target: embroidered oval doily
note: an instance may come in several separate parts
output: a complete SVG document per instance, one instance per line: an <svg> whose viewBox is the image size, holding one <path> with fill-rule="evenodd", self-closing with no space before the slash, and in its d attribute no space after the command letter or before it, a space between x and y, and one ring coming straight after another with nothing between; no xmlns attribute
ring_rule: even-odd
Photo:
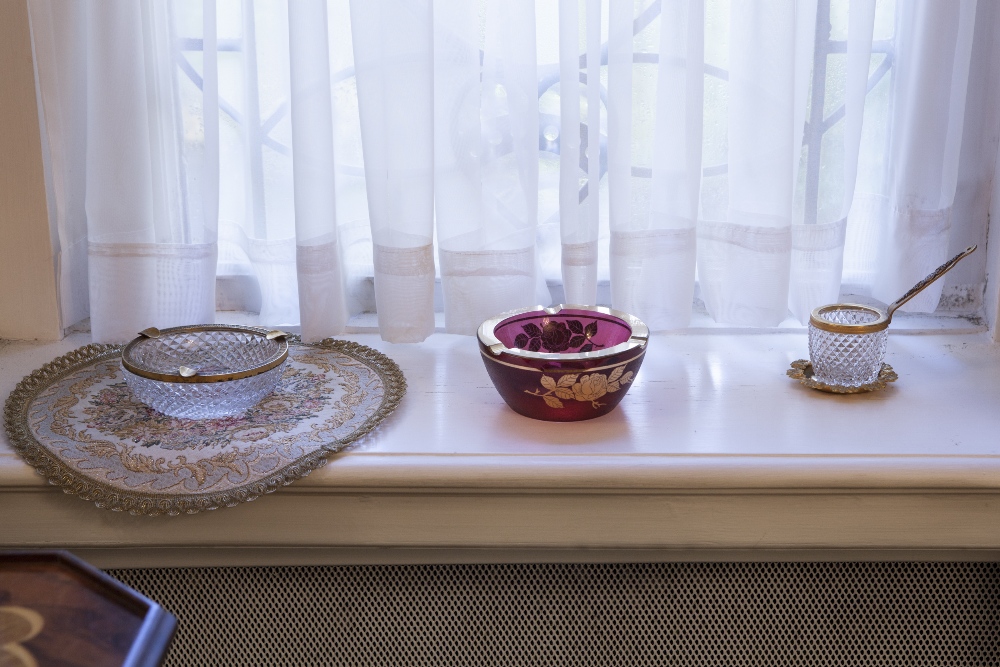
<svg viewBox="0 0 1000 667"><path fill-rule="evenodd" d="M7 399L4 412L6 433L14 449L51 483L107 509L139 515L191 514L250 501L304 476L326 463L328 454L338 452L370 432L396 409L405 391L406 382L397 364L380 352L357 343L328 339L318 344L301 344L292 336L287 369L276 391L242 416L203 420L176 419L162 414L132 399L120 369L121 345L90 344L56 359L24 378Z"/></svg>

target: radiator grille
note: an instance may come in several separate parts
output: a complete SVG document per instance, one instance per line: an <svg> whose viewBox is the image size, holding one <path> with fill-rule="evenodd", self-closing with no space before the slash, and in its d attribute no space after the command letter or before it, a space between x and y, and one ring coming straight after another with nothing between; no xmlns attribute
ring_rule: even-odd
<svg viewBox="0 0 1000 667"><path fill-rule="evenodd" d="M178 631L165 664L173 666L432 665L436 666L617 665L835 666L1000 665L1000 563L669 563L665 564L533 564L205 568L113 570L108 573L155 600L179 617Z"/></svg>

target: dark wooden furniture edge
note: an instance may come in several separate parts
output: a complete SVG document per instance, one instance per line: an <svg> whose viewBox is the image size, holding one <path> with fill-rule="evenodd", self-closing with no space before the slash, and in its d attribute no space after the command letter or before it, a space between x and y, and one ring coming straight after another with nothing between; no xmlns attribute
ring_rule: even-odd
<svg viewBox="0 0 1000 667"><path fill-rule="evenodd" d="M116 600L142 616L143 622L121 667L159 667L165 658L167 650L176 630L177 620L157 603L134 591L95 567L66 551L52 550L27 550L23 551L0 551L0 567L5 563L16 563L35 564L47 562L60 563L84 575L83 582L104 594L111 593Z"/></svg>

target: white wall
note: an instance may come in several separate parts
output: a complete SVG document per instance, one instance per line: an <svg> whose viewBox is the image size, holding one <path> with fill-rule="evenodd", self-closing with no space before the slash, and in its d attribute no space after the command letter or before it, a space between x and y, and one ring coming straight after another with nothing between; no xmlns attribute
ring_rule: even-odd
<svg viewBox="0 0 1000 667"><path fill-rule="evenodd" d="M986 248L987 268L987 283L984 301L986 318L991 330L994 340L1000 342L1000 322L998 322L998 313L1000 313L1000 178L994 178L992 190L992 198L988 213L990 221L989 240ZM996 169L1000 169L1000 151L995 158Z"/></svg>
<svg viewBox="0 0 1000 667"><path fill-rule="evenodd" d="M38 113L27 4L27 0L2 0L0 4L0 90L3 102L0 106L0 338L57 340L63 336L59 313L54 254L47 210Z"/></svg>

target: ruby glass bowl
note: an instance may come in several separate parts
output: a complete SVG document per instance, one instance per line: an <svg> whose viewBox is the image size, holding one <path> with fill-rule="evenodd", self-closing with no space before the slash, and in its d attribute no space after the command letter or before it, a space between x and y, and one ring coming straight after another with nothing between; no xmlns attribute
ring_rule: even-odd
<svg viewBox="0 0 1000 667"><path fill-rule="evenodd" d="M479 347L490 378L505 401L516 412L532 418L551 421L575 421L595 418L608 413L621 401L639 370L648 343L648 329L637 317L601 306L560 305L546 308L536 307L508 312L486 320L478 330Z"/></svg>

